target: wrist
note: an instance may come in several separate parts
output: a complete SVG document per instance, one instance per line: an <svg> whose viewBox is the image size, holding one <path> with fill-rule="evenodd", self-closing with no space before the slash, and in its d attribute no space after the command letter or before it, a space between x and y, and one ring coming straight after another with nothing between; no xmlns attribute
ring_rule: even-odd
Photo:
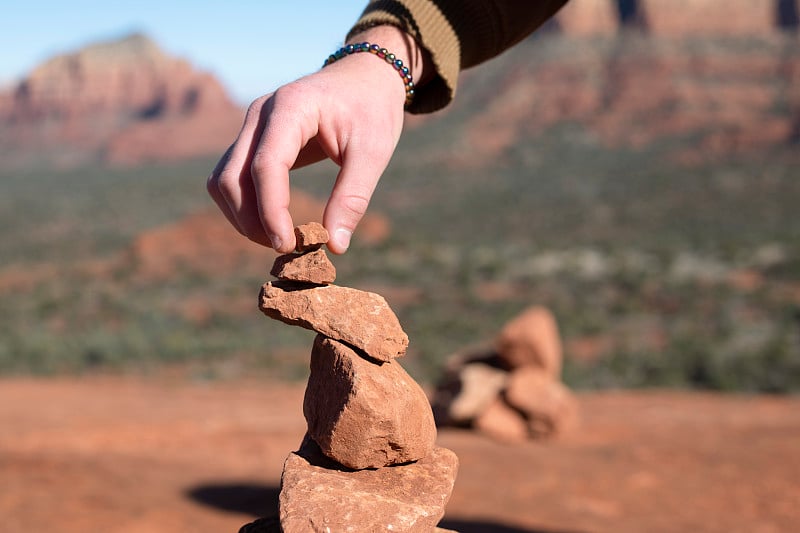
<svg viewBox="0 0 800 533"><path fill-rule="evenodd" d="M419 87L432 76L429 55L417 42L414 38L399 28L389 25L381 25L370 28L351 37L346 44L353 44L366 41L371 43L375 43L390 51L408 67L413 78L414 84Z"/></svg>

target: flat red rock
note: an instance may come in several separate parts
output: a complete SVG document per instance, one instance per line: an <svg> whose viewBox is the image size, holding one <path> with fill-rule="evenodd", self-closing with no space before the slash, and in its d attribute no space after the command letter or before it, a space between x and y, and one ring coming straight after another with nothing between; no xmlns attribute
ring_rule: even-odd
<svg viewBox="0 0 800 533"><path fill-rule="evenodd" d="M320 248L315 250L300 254L287 254L276 257L270 274L282 280L305 282L317 284L331 284L336 278L336 269L329 259L324 249Z"/></svg>
<svg viewBox="0 0 800 533"><path fill-rule="evenodd" d="M260 308L267 316L291 325L296 325L312 330L361 350L368 356L379 361L389 361L405 354L409 341L397 318L384 299L378 294L335 285L308 287L298 283L277 281L264 283L260 296Z"/></svg>
<svg viewBox="0 0 800 533"><path fill-rule="evenodd" d="M296 251L302 252L318 248L327 243L329 239L329 235L326 229L320 224L316 222L309 223L298 226L294 229L296 240Z"/></svg>
<svg viewBox="0 0 800 533"><path fill-rule="evenodd" d="M324 456L313 442L308 438L299 451L291 453L285 461L281 482L280 503L280 522L284 533L333 532L343 531L366 532L385 531L431 533L443 516L453 488L458 468L458 459L452 451L440 447L434 448L429 456L415 463L371 470L348 471Z"/></svg>

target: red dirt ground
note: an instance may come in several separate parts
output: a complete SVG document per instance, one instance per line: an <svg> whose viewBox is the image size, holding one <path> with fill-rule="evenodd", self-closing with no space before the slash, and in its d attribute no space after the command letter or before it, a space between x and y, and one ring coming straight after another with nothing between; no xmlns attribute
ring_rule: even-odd
<svg viewBox="0 0 800 533"><path fill-rule="evenodd" d="M301 412L303 385L250 382L189 383L183 379L98 377L44 380L0 379L0 530L7 532L236 532L243 523L275 512L280 473L284 457L299 444L305 428ZM455 451L461 459L460 473L443 525L467 533L740 531L755 532L797 531L800 523L800 398L733 396L664 391L587 393L580 396L583 420L579 430L556 441L530 443L520 446L503 445L464 430L441 430L438 443Z"/></svg>

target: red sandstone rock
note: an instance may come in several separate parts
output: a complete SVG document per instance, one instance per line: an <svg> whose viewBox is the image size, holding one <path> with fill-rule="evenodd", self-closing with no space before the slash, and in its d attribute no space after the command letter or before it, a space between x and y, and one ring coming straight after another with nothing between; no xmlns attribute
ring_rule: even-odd
<svg viewBox="0 0 800 533"><path fill-rule="evenodd" d="M532 366L539 369L552 378L560 377L562 362L562 347L557 325L555 319L550 311L542 307L531 307L506 324L499 334L495 341L498 357L511 369L527 366Z"/></svg>
<svg viewBox="0 0 800 533"><path fill-rule="evenodd" d="M481 363L472 363L464 366L459 372L460 391L453 397L448 408L448 419L456 424L467 423L480 416L500 393L505 386L508 375L506 371Z"/></svg>
<svg viewBox="0 0 800 533"><path fill-rule="evenodd" d="M320 224L315 221L310 223L301 225L296 227L294 231L296 239L296 251L302 252L316 249L327 243L329 239L329 235L326 229Z"/></svg>
<svg viewBox="0 0 800 533"><path fill-rule="evenodd" d="M496 440L511 443L516 443L526 441L529 435L528 423L521 413L517 411L504 402L500 397L495 397L489 405L478 415L473 424L476 430Z"/></svg>
<svg viewBox="0 0 800 533"><path fill-rule="evenodd" d="M508 404L522 412L527 420L530 434L535 437L547 436L562 432L574 426L577 422L577 403L573 395L562 383L555 381L547 374L541 370L533 367L525 367L511 373L504 396Z"/></svg>
<svg viewBox="0 0 800 533"><path fill-rule="evenodd" d="M268 517L258 519L241 527L238 533L283 533L278 517ZM437 527L433 529L433 533L459 533L456 531Z"/></svg>
<svg viewBox="0 0 800 533"><path fill-rule="evenodd" d="M44 151L48 158L68 157L74 162L101 152L107 160L126 164L139 163L145 160L172 160L221 153L241 126L243 112L227 95L225 89L213 75L199 71L186 61L166 54L151 40L141 35L134 35L114 41L94 44L68 54L56 56L33 69L5 98L0 94L0 134L5 126L13 126L14 136L9 139L0 138L0 145L7 139L20 148L19 152L35 150L40 160Z"/></svg>
<svg viewBox="0 0 800 533"><path fill-rule="evenodd" d="M324 249L319 248L315 250L300 254L287 254L277 257L271 270L272 275L284 280L304 282L327 285L334 282L336 275L336 271L334 266L330 261Z"/></svg>
<svg viewBox="0 0 800 533"><path fill-rule="evenodd" d="M429 456L413 464L352 472L344 470L324 456L313 442L307 439L299 451L290 454L285 462L281 481L280 504L280 521L284 533L372 532L382 531L430 533L442 517L453 487L458 467L458 459L454 453L444 448L436 447Z"/></svg>
<svg viewBox="0 0 800 533"><path fill-rule="evenodd" d="M637 7L639 23L642 30L657 35L668 36L705 35L766 35L776 29L776 13L775 2L755 2L751 0L684 0L669 2L662 0L639 0L631 3ZM567 35L613 34L619 31L622 25L618 3L613 0L570 0L556 16L559 28Z"/></svg>
<svg viewBox="0 0 800 533"><path fill-rule="evenodd" d="M677 36L694 35L767 35L776 29L775 2L744 0L681 0L679 8L676 2L664 2L660 0L639 0L645 19L645 26L649 32L655 35Z"/></svg>
<svg viewBox="0 0 800 533"><path fill-rule="evenodd" d="M389 361L404 354L408 345L408 338L395 315L381 296L373 293L335 285L320 286L309 288L290 282L267 282L262 288L260 296L260 308L267 316L291 325L298 325L363 350L366 355L380 361Z"/></svg>
<svg viewBox="0 0 800 533"><path fill-rule="evenodd" d="M308 424L308 433L319 445L325 455L350 468L356 469L375 468L418 460L428 455L434 446L436 430L431 409L424 391L396 361L376 364L363 358L348 346L318 334L311 355L311 372L305 395L303 410Z"/></svg>
<svg viewBox="0 0 800 533"><path fill-rule="evenodd" d="M616 7L611 0L570 0L557 14L555 18L561 31L568 35L612 35L618 31L620 26Z"/></svg>
<svg viewBox="0 0 800 533"><path fill-rule="evenodd" d="M471 396L475 394L482 396L485 391L479 389L484 385L479 385L478 390L473 391L472 382L476 385L478 380L469 377L465 380L461 375L465 368L475 365L500 373L507 374L492 346L481 345L466 348L449 356L446 360L442 374L431 397L432 406L436 423L441 426L454 425L467 425L471 424L478 411L489 404L484 398L477 401L476 411L470 415L466 412L474 400L466 400L466 406L459 406L454 414L451 408L454 403L460 402L459 398L463 395ZM489 388L494 396L499 394L500 390L490 384ZM504 387L505 378L502 387Z"/></svg>

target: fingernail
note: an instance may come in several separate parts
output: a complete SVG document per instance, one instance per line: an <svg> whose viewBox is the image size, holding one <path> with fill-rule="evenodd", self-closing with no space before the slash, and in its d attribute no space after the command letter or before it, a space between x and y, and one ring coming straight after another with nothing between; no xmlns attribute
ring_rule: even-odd
<svg viewBox="0 0 800 533"><path fill-rule="evenodd" d="M270 236L270 240L272 244L273 249L277 250L282 246L283 242L281 238L278 235L274 234Z"/></svg>
<svg viewBox="0 0 800 533"><path fill-rule="evenodd" d="M349 246L352 234L349 230L342 228L336 230L334 235L334 239L338 247L345 251Z"/></svg>

